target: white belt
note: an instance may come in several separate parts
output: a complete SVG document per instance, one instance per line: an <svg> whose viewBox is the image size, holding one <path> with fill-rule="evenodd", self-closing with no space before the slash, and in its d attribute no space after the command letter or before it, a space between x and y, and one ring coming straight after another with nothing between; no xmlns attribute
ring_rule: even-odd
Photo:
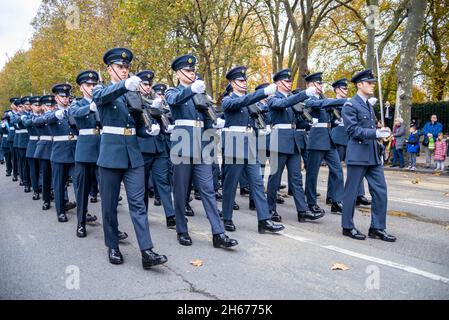
<svg viewBox="0 0 449 320"><path fill-rule="evenodd" d="M253 132L253 127L242 126L231 126L227 128L223 128L223 131L230 132L244 132L242 133L250 132L248 133Z"/></svg>
<svg viewBox="0 0 449 320"><path fill-rule="evenodd" d="M66 135L62 136L55 136L53 137L53 141L58 142L64 141L68 141L77 140L77 136L73 135Z"/></svg>
<svg viewBox="0 0 449 320"><path fill-rule="evenodd" d="M305 130L307 129L296 129L296 131L303 132L307 131Z"/></svg>
<svg viewBox="0 0 449 320"><path fill-rule="evenodd" d="M123 135L127 136L132 135L136 135L136 129L134 128L113 127L109 126L104 126L103 129L103 133L119 135Z"/></svg>
<svg viewBox="0 0 449 320"><path fill-rule="evenodd" d="M339 123L338 126L340 126L344 127L344 123Z"/></svg>
<svg viewBox="0 0 449 320"><path fill-rule="evenodd" d="M15 128L14 127L10 127L9 130L11 131L15 131Z"/></svg>
<svg viewBox="0 0 449 320"><path fill-rule="evenodd" d="M328 123L314 123L313 122L312 127L319 128L330 128L330 124Z"/></svg>
<svg viewBox="0 0 449 320"><path fill-rule="evenodd" d="M28 133L27 129L22 129L14 131L17 133L15 134Z"/></svg>
<svg viewBox="0 0 449 320"><path fill-rule="evenodd" d="M296 125L294 124L277 124L273 126L273 129L295 129L296 127Z"/></svg>
<svg viewBox="0 0 449 320"><path fill-rule="evenodd" d="M51 136L40 136L40 140L43 141L52 141L53 139L53 137Z"/></svg>
<svg viewBox="0 0 449 320"><path fill-rule="evenodd" d="M175 120L175 125L178 126L185 126L200 127L204 127L204 125L203 121L197 120Z"/></svg>
<svg viewBox="0 0 449 320"><path fill-rule="evenodd" d="M101 133L101 131L100 130L95 128L95 129L93 128L91 129L80 129L79 131L79 135L100 135Z"/></svg>
<svg viewBox="0 0 449 320"><path fill-rule="evenodd" d="M39 137L37 136L31 136L30 135L29 140L34 141L40 140L39 139Z"/></svg>

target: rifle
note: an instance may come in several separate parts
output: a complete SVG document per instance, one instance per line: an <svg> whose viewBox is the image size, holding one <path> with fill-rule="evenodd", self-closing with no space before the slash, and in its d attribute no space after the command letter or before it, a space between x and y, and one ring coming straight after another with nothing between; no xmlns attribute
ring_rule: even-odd
<svg viewBox="0 0 449 320"><path fill-rule="evenodd" d="M206 115L209 119L213 121L214 124L217 124L217 116L215 112L215 103L210 96L205 93L198 93L194 95L192 99L194 103L197 110L198 111ZM201 78L198 74L196 80L200 80Z"/></svg>
<svg viewBox="0 0 449 320"><path fill-rule="evenodd" d="M328 108L333 114L335 118L339 121L341 121L341 115L339 111L334 107L329 107L331 108ZM321 90L318 90L318 94L320 97L320 99L327 99L327 98Z"/></svg>
<svg viewBox="0 0 449 320"><path fill-rule="evenodd" d="M259 129L265 129L266 127L265 121L263 120L262 113L263 113L261 109L255 104L250 104L252 105L247 106L248 111L251 117L254 119L256 127Z"/></svg>

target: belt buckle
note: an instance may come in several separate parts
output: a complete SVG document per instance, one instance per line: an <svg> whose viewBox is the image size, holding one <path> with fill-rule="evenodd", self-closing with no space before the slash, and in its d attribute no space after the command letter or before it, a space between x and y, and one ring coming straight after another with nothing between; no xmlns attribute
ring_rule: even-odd
<svg viewBox="0 0 449 320"><path fill-rule="evenodd" d="M95 135L99 135L100 134L100 130L98 128L94 128L93 130L93 134Z"/></svg>
<svg viewBox="0 0 449 320"><path fill-rule="evenodd" d="M201 121L199 120L195 120L194 125L196 127L201 127Z"/></svg>
<svg viewBox="0 0 449 320"><path fill-rule="evenodd" d="M253 128L251 127L246 127L246 132L251 133L253 132Z"/></svg>
<svg viewBox="0 0 449 320"><path fill-rule="evenodd" d="M292 123L291 127L292 125L292 129L296 129L296 123Z"/></svg>
<svg viewBox="0 0 449 320"><path fill-rule="evenodd" d="M132 135L132 128L124 128L124 134L125 136L129 136Z"/></svg>
<svg viewBox="0 0 449 320"><path fill-rule="evenodd" d="M73 140L74 138L74 134L69 134L68 137L69 141Z"/></svg>

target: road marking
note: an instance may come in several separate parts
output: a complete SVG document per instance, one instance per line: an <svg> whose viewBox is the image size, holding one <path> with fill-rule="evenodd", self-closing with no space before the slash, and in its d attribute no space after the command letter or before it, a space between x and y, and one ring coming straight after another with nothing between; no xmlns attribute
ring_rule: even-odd
<svg viewBox="0 0 449 320"><path fill-rule="evenodd" d="M419 199L401 198L395 198L391 197L388 199L389 201L398 202L412 204L428 207L429 206L437 208L449 210L449 203L447 202L443 202L428 200Z"/></svg>
<svg viewBox="0 0 449 320"><path fill-rule="evenodd" d="M409 266L397 263L392 261L386 260L363 254L358 253L353 251L341 248L331 245L321 245L316 243L312 240L304 237L283 233L283 235L289 238L300 242L312 244L317 246L321 248L344 254L364 260L387 266L393 268L401 270L414 274L422 276L435 281L439 281L449 285L449 278L441 276Z"/></svg>

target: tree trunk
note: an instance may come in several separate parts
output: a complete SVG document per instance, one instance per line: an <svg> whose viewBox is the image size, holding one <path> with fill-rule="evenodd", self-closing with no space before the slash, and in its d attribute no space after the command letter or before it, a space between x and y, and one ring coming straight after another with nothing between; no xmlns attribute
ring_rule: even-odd
<svg viewBox="0 0 449 320"><path fill-rule="evenodd" d="M366 49L367 51L366 63L366 67L370 69L374 69L375 64L375 31L376 21L377 17L373 8L375 5L378 9L378 0L367 0L367 6L371 8L369 8L369 14L368 18L366 22L367 26L367 30L368 36Z"/></svg>
<svg viewBox="0 0 449 320"><path fill-rule="evenodd" d="M398 80L395 117L402 117L406 126L409 125L411 118L411 111L412 95L413 79L415 71L417 48L418 41L422 31L424 23L426 5L426 1L418 0L411 0L408 10L408 18L401 48L400 57L400 62L398 70Z"/></svg>

